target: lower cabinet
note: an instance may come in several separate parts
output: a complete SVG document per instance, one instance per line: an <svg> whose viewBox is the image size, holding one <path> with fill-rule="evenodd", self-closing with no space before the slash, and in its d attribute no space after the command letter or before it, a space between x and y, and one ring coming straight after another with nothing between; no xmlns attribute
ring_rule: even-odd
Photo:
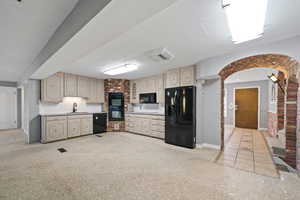
<svg viewBox="0 0 300 200"><path fill-rule="evenodd" d="M145 135L158 138L164 139L165 135L165 121L164 116L154 115L146 115L130 114L126 114L125 117L125 129L126 131Z"/></svg>
<svg viewBox="0 0 300 200"><path fill-rule="evenodd" d="M80 121L82 120L78 119L70 118L68 116L68 138L75 137L77 137L81 135L81 130Z"/></svg>
<svg viewBox="0 0 300 200"><path fill-rule="evenodd" d="M93 120L92 116L83 116L80 120L80 135L87 135L92 133L93 131Z"/></svg>
<svg viewBox="0 0 300 200"><path fill-rule="evenodd" d="M41 142L44 143L56 141L74 137L76 137L84 135L92 134L93 130L93 120L92 115L75 115L73 116L42 116L42 133Z"/></svg>

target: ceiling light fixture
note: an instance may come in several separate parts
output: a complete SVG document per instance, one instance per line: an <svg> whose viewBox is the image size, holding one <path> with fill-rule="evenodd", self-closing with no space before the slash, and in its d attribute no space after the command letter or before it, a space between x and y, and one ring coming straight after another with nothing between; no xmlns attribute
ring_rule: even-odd
<svg viewBox="0 0 300 200"><path fill-rule="evenodd" d="M225 10L230 31L232 36L232 40L235 44L244 42L255 39L261 37L264 32L265 17L266 15L268 0L223 0L222 5Z"/></svg>
<svg viewBox="0 0 300 200"><path fill-rule="evenodd" d="M123 74L128 72L133 71L138 69L138 66L135 64L125 64L120 66L114 67L105 71L104 70L104 74L110 75L114 76L113 75Z"/></svg>

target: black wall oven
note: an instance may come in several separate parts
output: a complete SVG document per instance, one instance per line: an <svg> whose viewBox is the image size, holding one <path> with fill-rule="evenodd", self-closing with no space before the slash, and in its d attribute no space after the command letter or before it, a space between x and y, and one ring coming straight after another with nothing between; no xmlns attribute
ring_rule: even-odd
<svg viewBox="0 0 300 200"><path fill-rule="evenodd" d="M124 121L124 98L123 93L109 93L109 121Z"/></svg>
<svg viewBox="0 0 300 200"><path fill-rule="evenodd" d="M138 101L142 104L148 104L146 103L150 104L154 104L158 102L157 101L156 93L143 93L145 94L140 94L139 97L140 101Z"/></svg>

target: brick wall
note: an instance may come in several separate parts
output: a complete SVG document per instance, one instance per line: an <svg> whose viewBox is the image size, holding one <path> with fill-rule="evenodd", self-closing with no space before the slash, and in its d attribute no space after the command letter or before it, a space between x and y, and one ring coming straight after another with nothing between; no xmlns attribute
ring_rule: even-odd
<svg viewBox="0 0 300 200"><path fill-rule="evenodd" d="M271 136L275 137L277 134L278 127L276 126L278 125L277 118L277 113L268 112L268 131Z"/></svg>
<svg viewBox="0 0 300 200"><path fill-rule="evenodd" d="M129 80L117 79L105 79L104 81L105 99L104 110L107 111L108 111L108 94L112 92L120 92L124 94L124 102L125 112L126 112L128 108L128 104L130 103L130 84ZM107 130L108 131L125 131L125 121L108 121ZM116 130L115 127L118 127Z"/></svg>
<svg viewBox="0 0 300 200"><path fill-rule="evenodd" d="M277 105L278 123L278 130L280 130L284 129L284 118L285 112L284 114L285 106L285 95L280 88L281 87L278 87L277 98ZM284 73L280 72L278 74L279 84L284 88L286 87L285 82L285 80Z"/></svg>

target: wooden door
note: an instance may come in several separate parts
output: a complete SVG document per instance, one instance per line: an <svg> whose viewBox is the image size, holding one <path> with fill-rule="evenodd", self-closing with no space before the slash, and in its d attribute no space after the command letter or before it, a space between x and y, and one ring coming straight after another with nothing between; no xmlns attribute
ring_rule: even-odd
<svg viewBox="0 0 300 200"><path fill-rule="evenodd" d="M257 129L258 127L258 88L248 88L246 89L236 89L235 92L235 126L240 128L244 128Z"/></svg>

